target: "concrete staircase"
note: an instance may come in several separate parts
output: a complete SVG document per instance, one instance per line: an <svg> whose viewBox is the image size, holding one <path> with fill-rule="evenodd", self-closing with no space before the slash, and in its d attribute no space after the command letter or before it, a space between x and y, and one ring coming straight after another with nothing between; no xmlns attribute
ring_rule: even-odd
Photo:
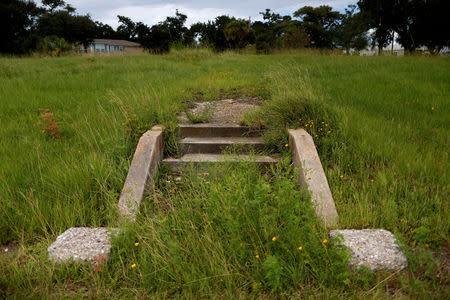
<svg viewBox="0 0 450 300"><path fill-rule="evenodd" d="M252 130L248 127L233 125L195 124L180 125L180 132L181 138L179 142L182 154L181 158L164 158L161 163L168 166L174 171L179 172L188 165L200 166L204 164L211 163L228 161L235 162L246 160L250 160L259 165L266 167L277 162L277 158L270 156L256 154L264 150L264 144L261 137L261 131ZM222 153L227 149L234 149L241 154L230 156ZM256 153L250 156L249 153Z"/></svg>

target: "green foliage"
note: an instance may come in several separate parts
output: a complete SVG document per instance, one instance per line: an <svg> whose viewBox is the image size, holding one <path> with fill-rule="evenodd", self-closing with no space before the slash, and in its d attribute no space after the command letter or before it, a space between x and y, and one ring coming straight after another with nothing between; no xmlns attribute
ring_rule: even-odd
<svg viewBox="0 0 450 300"><path fill-rule="evenodd" d="M213 115L213 108L212 103L207 103L201 108L200 108L194 112L193 112L189 110L185 110L185 113L189 121L194 124L199 123L206 123L210 121Z"/></svg>
<svg viewBox="0 0 450 300"><path fill-rule="evenodd" d="M334 48L336 44L335 38L337 34L338 27L341 16L339 12L332 10L331 6L322 5L318 7L305 6L294 12L293 16L301 18L303 24L309 36L311 42L311 46L317 48Z"/></svg>
<svg viewBox="0 0 450 300"><path fill-rule="evenodd" d="M241 19L237 19L239 20L234 20L230 22L225 26L224 31L225 36L228 41L231 41L232 45L232 48L244 48L246 45L245 40L248 35L249 35L250 29L249 22L245 20Z"/></svg>
<svg viewBox="0 0 450 300"><path fill-rule="evenodd" d="M67 42L64 38L60 38L56 36L52 35L54 36L48 36L43 39L40 43L39 50L44 53L53 56L59 56L72 50L72 45Z"/></svg>

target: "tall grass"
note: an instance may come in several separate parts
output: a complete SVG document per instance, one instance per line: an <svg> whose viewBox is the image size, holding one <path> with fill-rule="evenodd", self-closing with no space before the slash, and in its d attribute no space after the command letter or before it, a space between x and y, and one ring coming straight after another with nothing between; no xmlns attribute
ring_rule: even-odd
<svg viewBox="0 0 450 300"><path fill-rule="evenodd" d="M448 58L334 56L299 53L266 56L180 52L165 56L32 58L0 58L0 244L14 243L20 247L17 253L0 257L0 290L2 294L19 294L23 296L85 296L126 297L131 295L174 296L182 292L193 297L240 296L270 296L271 291L293 296L304 296L318 293L323 296L387 297L393 289L399 296L434 297L443 295L448 282L440 261L431 254L448 245L449 219L448 210L448 167L450 71ZM268 129L266 140L276 149L286 144L286 127L305 127L315 139L338 210L341 228L385 228L394 232L401 239L410 258L410 270L404 274L352 275L340 270L345 260L335 248L321 246L327 232L317 227L313 231L314 217L292 181L289 166L275 178L262 176L250 168L234 169L223 177L211 171L212 177L205 179L191 175L177 185L161 176L158 188L145 204L138 222L116 239L110 264L99 273L85 266L53 266L46 260L46 249L58 234L73 226L118 226L116 204L138 137L155 124L162 123L172 132L166 148L168 153L176 153L176 115L195 99L212 100L240 93L256 95L266 100L260 110L246 116L245 121L254 126L263 125ZM56 139L47 136L36 123L40 120L40 108L50 109L61 131L61 137ZM290 252L303 241L316 252L308 262ZM263 197L266 188L283 202ZM331 251L333 258L331 266L327 266L325 251ZM279 238L275 244L270 240L274 235Z"/></svg>

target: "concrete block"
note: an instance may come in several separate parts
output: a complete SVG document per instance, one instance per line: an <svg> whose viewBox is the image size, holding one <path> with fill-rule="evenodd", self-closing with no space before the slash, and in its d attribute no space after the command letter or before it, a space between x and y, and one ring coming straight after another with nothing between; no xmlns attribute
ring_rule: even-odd
<svg viewBox="0 0 450 300"><path fill-rule="evenodd" d="M112 229L108 230L102 227L98 228L76 227L72 227L57 237L56 241L51 244L48 248L48 255L49 259L55 262L60 263L66 262L72 260L76 262L85 262L98 260L98 262L107 261L111 247L109 238L111 233L116 231L116 229Z"/></svg>
<svg viewBox="0 0 450 300"><path fill-rule="evenodd" d="M289 142L292 152L292 156L295 167L299 168L299 183L305 190L311 194L311 199L315 207L316 212L326 226L330 227L338 225L338 215L332 195L318 154L311 136L303 129L289 129Z"/></svg>
<svg viewBox="0 0 450 300"><path fill-rule="evenodd" d="M159 162L162 160L163 154L163 126L155 126L149 131L143 134L139 141L132 161L129 170L119 201L119 210L121 215L134 221L139 210L140 204L145 194L153 188L154 180Z"/></svg>
<svg viewBox="0 0 450 300"><path fill-rule="evenodd" d="M365 229L361 230L333 230L329 233L334 239L341 235L343 239L340 243L348 248L351 254L350 266L355 269L357 269L364 265L372 271L385 270L395 271L404 269L408 266L407 259L403 252L401 250L394 235L389 231L382 229Z"/></svg>

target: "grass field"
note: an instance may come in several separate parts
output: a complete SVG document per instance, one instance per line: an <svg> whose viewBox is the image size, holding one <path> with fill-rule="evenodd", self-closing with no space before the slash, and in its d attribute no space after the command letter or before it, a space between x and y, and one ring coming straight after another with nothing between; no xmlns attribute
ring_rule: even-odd
<svg viewBox="0 0 450 300"><path fill-rule="evenodd" d="M37 297L82 296L108 298L157 296L162 297L273 297L274 293L287 296L352 297L425 297L446 298L449 294L449 178L450 62L448 58L428 57L359 57L300 53L269 55L214 54L206 50L174 52L165 56L30 58L0 58L0 244L18 247L14 254L0 254L0 296ZM57 236L71 226L118 226L117 202L139 135L159 122L174 132L176 116L193 99L213 100L237 94L250 94L266 99L260 110L246 115L243 121L269 128L265 140L270 147L288 153L283 147L287 140L285 127L305 127L315 139L340 217L340 228L384 228L395 233L402 242L409 259L410 269L399 273L351 273L345 267L347 257L334 245L322 245L328 234L316 219L307 200L300 195L289 162L281 163L271 176L263 176L251 167L214 170L208 183L191 173L176 185L162 173L155 192L144 202L142 212L136 224L124 226L124 233L115 240L111 260L103 270L97 271L88 266L54 266L46 259L46 249ZM46 108L58 125L42 120ZM167 143L167 152L174 152L175 144ZM49 135L59 132L59 139Z"/></svg>

